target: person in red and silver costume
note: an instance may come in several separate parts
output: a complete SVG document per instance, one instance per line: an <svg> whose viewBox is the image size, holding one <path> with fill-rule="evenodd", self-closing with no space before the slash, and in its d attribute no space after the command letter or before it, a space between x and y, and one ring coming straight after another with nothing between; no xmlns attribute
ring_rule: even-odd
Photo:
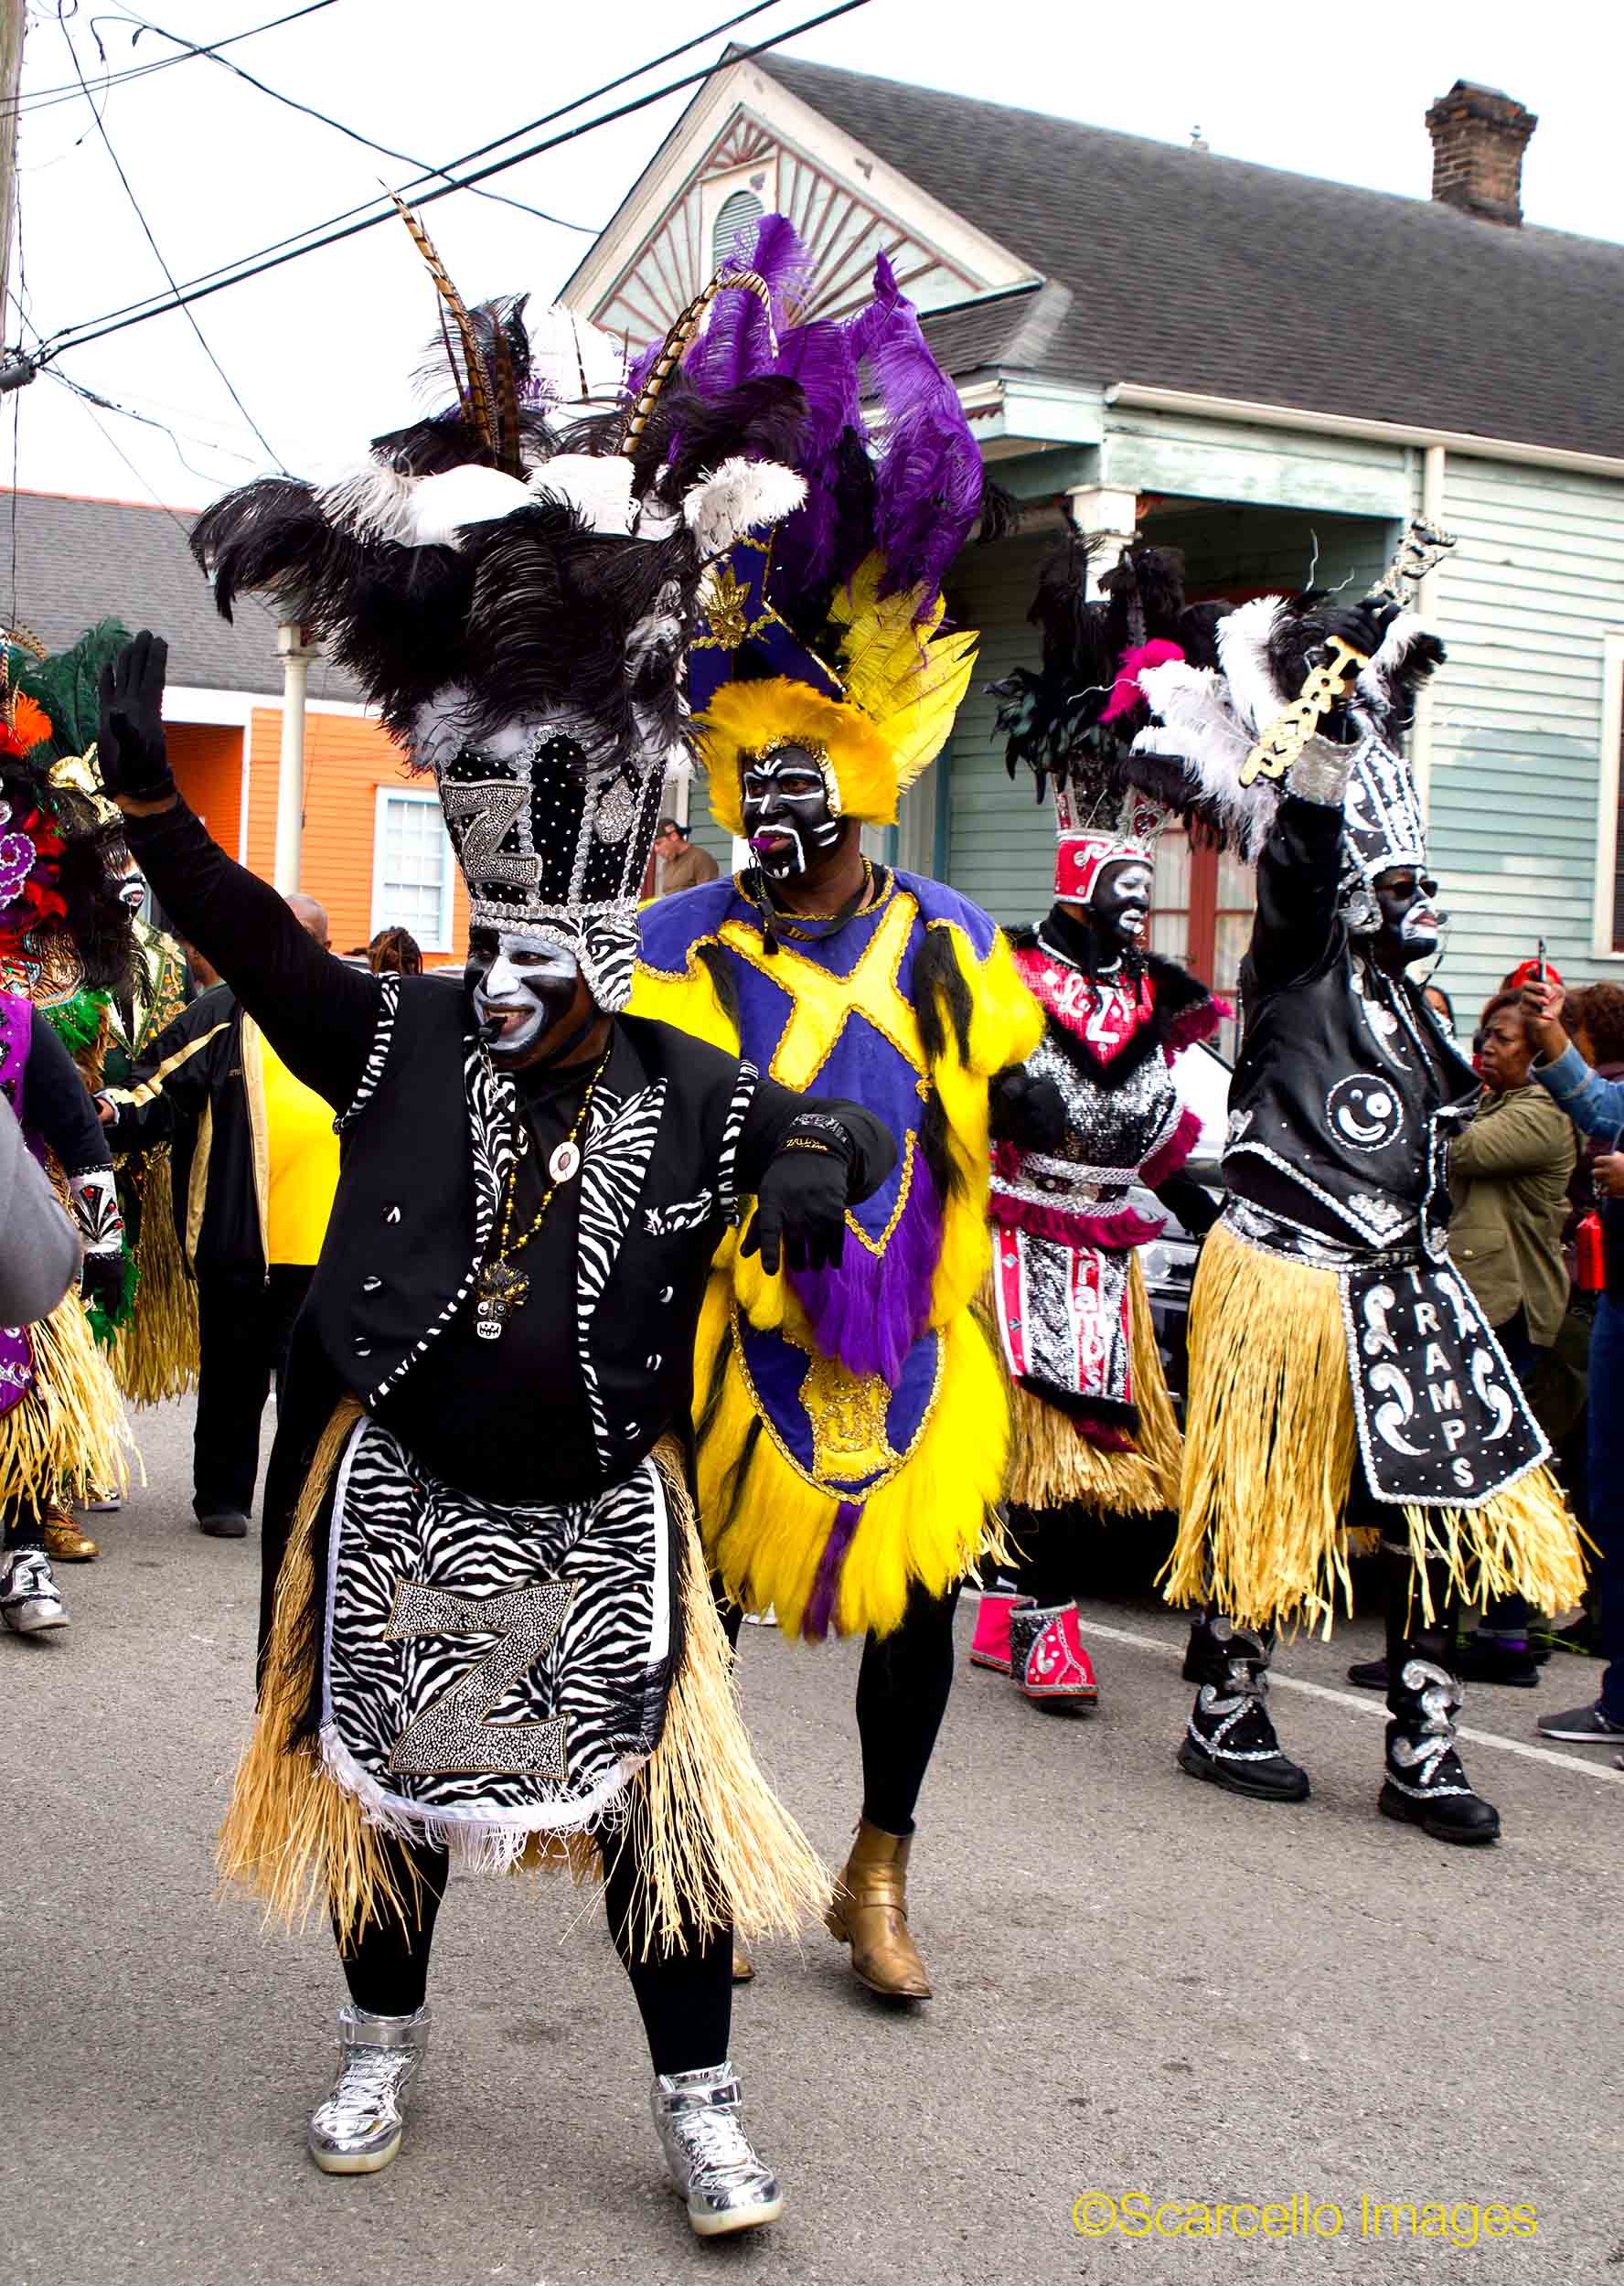
<svg viewBox="0 0 1624 2286"><path fill-rule="evenodd" d="M1174 1057L1215 1031L1224 1010L1202 984L1148 947L1156 844L1166 813L1119 780L1118 755L1144 712L1116 671L1145 650L1150 624L1172 632L1183 605L1179 565L1163 551L1131 550L1098 601L1084 600L1089 547L1075 537L1045 569L1033 614L1045 630L1042 672L999 686L1011 776L1024 761L1052 793L1057 828L1056 903L1038 925L1011 934L1017 963L1046 1015L1044 1036L1026 1063L995 1087L990 1212L994 1226L991 1307L1012 1392L1012 1453L1007 1496L1012 1571L982 1597L971 1660L1009 1673L1030 1701L1077 1711L1097 1704L1097 1680L1079 1634L1080 1517L1147 1515L1178 1507L1181 1445L1135 1252L1164 1228L1143 1195L1155 1191L1199 1234L1216 1212L1202 1187L1180 1173L1200 1133L1199 1116L1180 1098Z"/></svg>

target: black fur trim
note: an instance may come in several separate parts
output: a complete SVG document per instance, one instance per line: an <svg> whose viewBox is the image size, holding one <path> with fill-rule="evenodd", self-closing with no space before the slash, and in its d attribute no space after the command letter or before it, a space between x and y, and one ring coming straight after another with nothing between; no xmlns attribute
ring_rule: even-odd
<svg viewBox="0 0 1624 2286"><path fill-rule="evenodd" d="M952 1155L946 1114L935 1086L931 1083L924 1096L918 1132L919 1148L938 1195L944 1202L963 1193L965 1180Z"/></svg>
<svg viewBox="0 0 1624 2286"><path fill-rule="evenodd" d="M940 1061L946 1052L948 1022L952 1027L960 1060L967 1062L974 1005L947 930L927 928L924 942L914 958L913 973L915 1009L928 1066Z"/></svg>
<svg viewBox="0 0 1624 2286"><path fill-rule="evenodd" d="M1069 1417L1091 1420L1133 1434L1139 1428L1139 1409L1133 1405L1080 1394L1037 1375L1026 1374L1019 1377L1020 1386Z"/></svg>
<svg viewBox="0 0 1624 2286"><path fill-rule="evenodd" d="M732 960L721 945L708 940L698 946L698 956L710 978L725 1019L737 1030L740 1020L740 1005L737 981Z"/></svg>
<svg viewBox="0 0 1624 2286"><path fill-rule="evenodd" d="M1148 976L1155 990L1152 1014L1116 1054L1103 1061L1079 1034L1045 1011L1046 1036L1079 1074L1091 1084L1111 1092L1125 1084L1152 1055L1164 1050L1170 1030L1181 1016L1212 999L1207 987L1180 964L1151 953L1124 964L1129 977ZM1009 933L1016 950L1043 950L1036 930L1029 926ZM1050 917L1050 925L1059 936L1058 921L1074 943L1077 924L1056 909Z"/></svg>

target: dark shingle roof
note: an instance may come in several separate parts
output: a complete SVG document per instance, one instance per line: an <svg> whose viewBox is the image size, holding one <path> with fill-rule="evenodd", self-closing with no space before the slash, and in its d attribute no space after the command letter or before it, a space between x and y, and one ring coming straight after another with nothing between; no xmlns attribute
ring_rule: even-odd
<svg viewBox="0 0 1624 2286"><path fill-rule="evenodd" d="M146 626L166 636L170 650L168 675L171 684L280 696L283 685L274 618L252 597L240 598L231 625L218 616L210 588L189 552L186 534L194 512L136 504L23 491L16 494L16 614L53 653L67 646L91 625L105 618L118 618L133 630ZM337 668L324 659L311 668L310 695L353 700L361 694Z"/></svg>
<svg viewBox="0 0 1624 2286"><path fill-rule="evenodd" d="M764 66L773 79L1071 294L1070 305L1034 358L1019 355L1033 297L1017 295L926 320L932 344L955 374L1003 364L1102 386L1127 381L1624 456L1624 406L1617 384L1618 343L1624 331L1624 246L1569 234L1478 221L1437 203L1384 194L775 55Z"/></svg>

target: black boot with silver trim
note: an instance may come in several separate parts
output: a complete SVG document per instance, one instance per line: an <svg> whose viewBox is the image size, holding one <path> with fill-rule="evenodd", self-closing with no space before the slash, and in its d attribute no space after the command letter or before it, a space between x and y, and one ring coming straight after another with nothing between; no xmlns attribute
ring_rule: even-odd
<svg viewBox="0 0 1624 2286"><path fill-rule="evenodd" d="M708 2238L742 2231L777 2220L784 2199L775 2176L757 2155L742 2128L740 2086L730 2062L719 2066L655 2078L651 2091L651 2109L673 2185L686 2200L689 2222L696 2235Z"/></svg>
<svg viewBox="0 0 1624 2286"><path fill-rule="evenodd" d="M1217 1615L1209 1615L1197 1631L1205 1639L1198 1648L1193 1634L1185 1673L1200 1650L1202 1663L1221 1650L1222 1671L1217 1679L1202 1681L1177 1758L1189 1774L1254 1800L1296 1803L1308 1798L1310 1789L1308 1773L1283 1755L1266 1706L1273 1631L1243 1631Z"/></svg>
<svg viewBox="0 0 1624 2286"><path fill-rule="evenodd" d="M427 2050L431 2014L426 2004L411 2015L379 2015L347 2004L338 2013L338 2073L331 2094L313 2113L308 2129L308 2146L316 2167L333 2175L377 2172L391 2163L401 2146L408 2092Z"/></svg>
<svg viewBox="0 0 1624 2286"><path fill-rule="evenodd" d="M1435 1839L1469 1845L1492 1843L1500 1833L1499 1813L1472 1789L1455 1747L1456 1717L1463 1703L1462 1686L1437 1658L1440 1642L1407 1642L1389 1691L1384 1776L1378 1806L1384 1816L1417 1825Z"/></svg>

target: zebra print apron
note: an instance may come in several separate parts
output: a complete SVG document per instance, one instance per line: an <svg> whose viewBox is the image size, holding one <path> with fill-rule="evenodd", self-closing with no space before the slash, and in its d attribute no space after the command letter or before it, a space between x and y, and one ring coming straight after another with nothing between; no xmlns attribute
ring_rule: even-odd
<svg viewBox="0 0 1624 2286"><path fill-rule="evenodd" d="M592 1500L556 1505L496 1506L430 1476L390 1432L367 1415L351 1434L336 1479L326 1608L322 1756L338 1783L361 1800L375 1821L403 1838L449 1844L463 1861L497 1870L520 1854L530 1836L582 1830L614 1817L626 1784L659 1743L670 1676L673 1526L655 1461L648 1458L626 1479Z"/></svg>

